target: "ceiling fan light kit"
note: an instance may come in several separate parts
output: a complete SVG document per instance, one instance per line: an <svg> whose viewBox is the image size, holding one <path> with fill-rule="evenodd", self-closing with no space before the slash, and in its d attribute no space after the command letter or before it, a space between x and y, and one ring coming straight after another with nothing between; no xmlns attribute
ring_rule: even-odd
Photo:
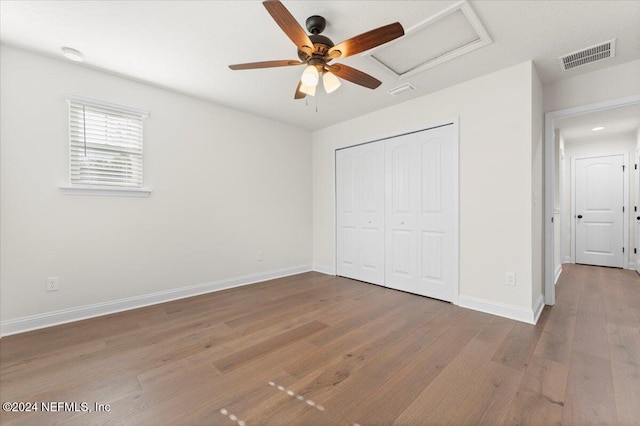
<svg viewBox="0 0 640 426"><path fill-rule="evenodd" d="M316 90L316 86L310 86L306 85L303 83L301 83L299 89L299 91L306 95L315 96Z"/></svg>
<svg viewBox="0 0 640 426"><path fill-rule="evenodd" d="M303 72L300 80L304 85L309 86L313 86L313 87L317 86L319 79L319 73L317 69L314 65L308 65Z"/></svg>
<svg viewBox="0 0 640 426"><path fill-rule="evenodd" d="M276 0L267 0L262 3L274 20L297 47L299 60L279 60L230 65L231 70L256 69L274 67L306 65L295 91L294 99L300 99L308 95L313 96L321 73L326 93L332 93L341 85L339 77L361 86L373 89L377 88L382 82L367 74L343 64L328 64L332 60L357 54L381 45L404 35L404 30L400 23L396 22L358 35L336 45L327 37L320 34L326 26L326 20L321 16L315 15L307 18L306 25L309 36L280 1Z"/></svg>
<svg viewBox="0 0 640 426"><path fill-rule="evenodd" d="M333 74L330 72L324 72L323 75L323 85L326 93L329 94L333 92L339 88L341 84L340 80Z"/></svg>

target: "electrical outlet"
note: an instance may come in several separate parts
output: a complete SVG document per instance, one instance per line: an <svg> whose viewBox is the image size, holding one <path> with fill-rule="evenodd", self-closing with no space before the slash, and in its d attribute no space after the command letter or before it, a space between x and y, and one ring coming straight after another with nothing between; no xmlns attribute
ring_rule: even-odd
<svg viewBox="0 0 640 426"><path fill-rule="evenodd" d="M55 291L59 290L59 277L47 277L46 280L46 291L48 292Z"/></svg>
<svg viewBox="0 0 640 426"><path fill-rule="evenodd" d="M507 272L505 278L505 284L508 286L516 286L516 273L511 272Z"/></svg>
<svg viewBox="0 0 640 426"><path fill-rule="evenodd" d="M257 251L256 260L258 261L262 261L263 259L263 255L262 251Z"/></svg>

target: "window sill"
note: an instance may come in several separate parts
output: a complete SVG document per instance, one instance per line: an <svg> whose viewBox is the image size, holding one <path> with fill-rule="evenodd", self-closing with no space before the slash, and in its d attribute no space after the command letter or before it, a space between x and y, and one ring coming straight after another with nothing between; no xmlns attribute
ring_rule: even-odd
<svg viewBox="0 0 640 426"><path fill-rule="evenodd" d="M101 196L139 197L144 198L150 197L151 189L137 188L102 187L97 186L95 187L75 187L65 186L59 188L64 195L78 195Z"/></svg>

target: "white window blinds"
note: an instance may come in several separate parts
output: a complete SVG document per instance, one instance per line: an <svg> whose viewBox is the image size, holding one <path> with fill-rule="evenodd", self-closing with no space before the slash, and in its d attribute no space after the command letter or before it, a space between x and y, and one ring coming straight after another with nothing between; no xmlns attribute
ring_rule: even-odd
<svg viewBox="0 0 640 426"><path fill-rule="evenodd" d="M111 106L101 103L69 97L70 168L70 185L88 185L142 187L143 181L143 130L142 119L147 116L145 112Z"/></svg>

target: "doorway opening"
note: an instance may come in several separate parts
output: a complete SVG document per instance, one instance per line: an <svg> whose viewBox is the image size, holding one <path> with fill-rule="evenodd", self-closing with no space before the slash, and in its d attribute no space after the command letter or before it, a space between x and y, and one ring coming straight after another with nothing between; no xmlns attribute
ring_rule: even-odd
<svg viewBox="0 0 640 426"><path fill-rule="evenodd" d="M623 247L619 247L620 252L624 248L622 268L637 269L637 252L634 248L640 241L636 236L640 231L640 210L640 197L636 194L640 188L640 176L636 167L640 144L640 95L555 111L545 114L545 304L555 305L555 284L562 270L562 264L576 262L576 239L575 230L585 224L585 216L576 210L574 200L575 188L571 191L571 173L576 171L578 166L586 166L588 162L574 164L576 160L621 154L627 158L622 160L627 187L623 192L623 200L624 214L622 220ZM606 232L599 232L610 225L598 225L592 219L591 251L604 251ZM604 170L610 166L599 165L600 170L582 178L594 181L599 176L605 176ZM594 207L601 202L592 197L592 210L607 210ZM607 145L606 140L615 140L622 133L619 141ZM570 140L576 141L573 147L568 144Z"/></svg>

